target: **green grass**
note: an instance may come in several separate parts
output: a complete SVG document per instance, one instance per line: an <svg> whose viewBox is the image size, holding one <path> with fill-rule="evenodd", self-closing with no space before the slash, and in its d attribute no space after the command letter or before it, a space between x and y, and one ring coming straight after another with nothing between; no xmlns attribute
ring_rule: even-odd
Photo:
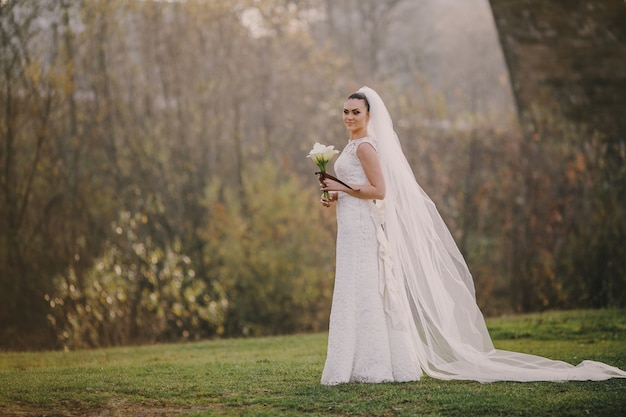
<svg viewBox="0 0 626 417"><path fill-rule="evenodd" d="M0 416L197 416L348 416L586 416L626 416L626 380L620 379L598 382L537 383L517 383L503 382L488 384L460 381L439 381L425 376L420 382L397 384L351 384L329 387L320 385L319 380L325 357L326 333L267 338L211 341L192 343L105 349L72 352L0 353ZM626 310L557 312L509 317L487 320L496 347L542 355L576 364L584 359L600 360L626 370Z"/></svg>

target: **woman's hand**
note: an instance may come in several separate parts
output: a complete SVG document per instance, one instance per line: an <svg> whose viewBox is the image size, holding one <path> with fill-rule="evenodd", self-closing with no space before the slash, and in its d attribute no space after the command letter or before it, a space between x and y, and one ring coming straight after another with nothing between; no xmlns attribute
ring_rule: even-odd
<svg viewBox="0 0 626 417"><path fill-rule="evenodd" d="M338 197L338 193L336 192L329 192L329 195L330 199L326 199L323 193L322 193L320 201L323 206L325 207L329 207L333 204L332 203L337 201Z"/></svg>
<svg viewBox="0 0 626 417"><path fill-rule="evenodd" d="M323 190L320 201L322 205L326 207L331 207L332 203L338 201L338 192L330 189L331 184L326 184L326 181L331 182L331 181L336 184L341 185L330 179L326 178L327 179L320 180L320 188L322 192ZM324 190L328 192L329 198L327 199L324 194Z"/></svg>
<svg viewBox="0 0 626 417"><path fill-rule="evenodd" d="M338 191L343 191L345 192L349 190L349 188L339 182L336 181L330 178L325 178L321 180L320 179L321 190L324 191L329 191L329 192L333 191L337 192Z"/></svg>

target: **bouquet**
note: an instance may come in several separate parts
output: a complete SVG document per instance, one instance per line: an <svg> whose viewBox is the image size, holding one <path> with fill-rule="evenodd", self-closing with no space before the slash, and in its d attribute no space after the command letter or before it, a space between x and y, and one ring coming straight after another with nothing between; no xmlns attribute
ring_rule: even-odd
<svg viewBox="0 0 626 417"><path fill-rule="evenodd" d="M316 142L311 150L307 156L313 160L320 170L320 172L316 172L320 181L327 176L326 172L326 168L331 159L340 151L335 150L333 146L326 146L317 142ZM324 199L330 200L328 191L324 191Z"/></svg>
<svg viewBox="0 0 626 417"><path fill-rule="evenodd" d="M326 146L316 142L313 148L307 156L313 160L321 171L315 173L320 181L320 182L327 178L331 179L339 183L352 190L360 191L359 189L355 189L337 178L327 173L326 170L327 165L330 161L339 151L335 150L333 146ZM325 199L330 200L330 197L328 191L323 192Z"/></svg>

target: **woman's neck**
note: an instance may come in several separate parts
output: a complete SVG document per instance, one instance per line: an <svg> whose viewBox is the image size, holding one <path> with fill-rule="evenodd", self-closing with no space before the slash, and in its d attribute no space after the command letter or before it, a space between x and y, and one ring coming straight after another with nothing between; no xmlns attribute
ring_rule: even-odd
<svg viewBox="0 0 626 417"><path fill-rule="evenodd" d="M357 131L351 131L350 134L350 140L355 140L363 138L368 136L368 133L366 129L361 129Z"/></svg>

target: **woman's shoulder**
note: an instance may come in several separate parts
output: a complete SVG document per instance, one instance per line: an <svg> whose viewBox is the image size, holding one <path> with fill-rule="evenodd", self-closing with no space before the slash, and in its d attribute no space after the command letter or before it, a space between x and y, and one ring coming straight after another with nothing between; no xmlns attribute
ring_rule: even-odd
<svg viewBox="0 0 626 417"><path fill-rule="evenodd" d="M358 148L361 144L366 143L370 144L377 152L377 143L376 139L370 136L367 136L362 138L354 140L353 142L355 142L355 147Z"/></svg>
<svg viewBox="0 0 626 417"><path fill-rule="evenodd" d="M349 154L356 155L360 148L362 144L366 143L370 144L375 151L378 152L376 139L369 136L367 136L362 138L350 140L344 149L344 152Z"/></svg>

